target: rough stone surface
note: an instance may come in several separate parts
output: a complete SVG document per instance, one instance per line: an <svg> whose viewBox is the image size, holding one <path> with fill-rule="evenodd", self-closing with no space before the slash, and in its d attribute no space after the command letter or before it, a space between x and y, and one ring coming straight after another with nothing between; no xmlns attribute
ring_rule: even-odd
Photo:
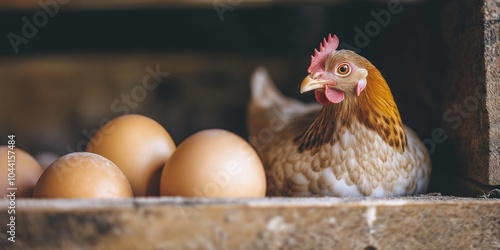
<svg viewBox="0 0 500 250"><path fill-rule="evenodd" d="M5 232L0 235L0 249L218 249L496 249L500 248L500 199L479 199L433 196L385 199L294 198L231 199L148 198L113 200L18 200L16 207L16 243L7 242ZM0 221L7 221L7 200L1 200Z"/></svg>
<svg viewBox="0 0 500 250"><path fill-rule="evenodd" d="M485 185L500 185L500 105L498 101L500 94L500 43L499 38L500 22L500 4L497 0L474 1L464 1L451 1L445 5L443 23L444 38L448 49L449 59L452 65L444 79L445 100L443 121L448 133L452 137L461 163L460 172L466 177L477 181Z"/></svg>

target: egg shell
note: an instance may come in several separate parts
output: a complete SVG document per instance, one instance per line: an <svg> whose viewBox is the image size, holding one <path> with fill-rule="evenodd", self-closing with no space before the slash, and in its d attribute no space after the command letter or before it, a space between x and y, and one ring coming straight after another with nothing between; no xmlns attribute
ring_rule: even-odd
<svg viewBox="0 0 500 250"><path fill-rule="evenodd" d="M43 172L36 185L33 194L33 198L118 198L133 197L132 189L126 177L120 169L111 161L99 155L85 152L78 152L65 155L54 162Z"/></svg>
<svg viewBox="0 0 500 250"><path fill-rule="evenodd" d="M43 171L43 169L35 159L29 154L23 150L17 147L11 150L6 146L0 146L0 175L3 180L0 183L0 197L4 197L12 191L15 192L16 198L30 198L36 183ZM15 158L13 163L14 170L12 174L9 171L8 155ZM13 186L10 185L9 177L13 177ZM6 190L10 187L18 188L16 190ZM8 152L14 152L13 154Z"/></svg>
<svg viewBox="0 0 500 250"><path fill-rule="evenodd" d="M228 131L217 129L211 129L199 132L189 137L182 142L165 165L162 173L160 194L164 196L209 197L264 197L266 192L266 179L262 162L253 148L242 138Z"/></svg>
<svg viewBox="0 0 500 250"><path fill-rule="evenodd" d="M123 172L128 178L133 190L135 196L142 196L159 195L159 187L161 172L165 163L176 147L169 133L156 121L148 117L134 114L120 116L112 120L102 127L93 136L87 146L86 151L98 154L103 156L114 162Z"/></svg>

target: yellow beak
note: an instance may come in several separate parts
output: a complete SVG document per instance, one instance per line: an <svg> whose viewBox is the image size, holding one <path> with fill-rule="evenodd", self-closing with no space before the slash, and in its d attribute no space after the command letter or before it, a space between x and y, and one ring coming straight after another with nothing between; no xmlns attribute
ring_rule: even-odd
<svg viewBox="0 0 500 250"><path fill-rule="evenodd" d="M309 91L317 89L324 88L324 84L326 84L326 81L316 80L310 77L310 75L307 75L302 82L300 86L300 93L304 93Z"/></svg>

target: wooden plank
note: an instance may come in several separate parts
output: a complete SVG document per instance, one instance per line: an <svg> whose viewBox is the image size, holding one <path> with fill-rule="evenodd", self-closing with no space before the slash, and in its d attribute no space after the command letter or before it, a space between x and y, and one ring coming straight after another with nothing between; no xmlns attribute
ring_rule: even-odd
<svg viewBox="0 0 500 250"><path fill-rule="evenodd" d="M460 164L457 169L467 178L475 180L485 185L500 185L500 105L498 101L500 94L500 42L498 38L500 27L500 5L498 1L487 0L485 1L452 1L447 4L443 15L457 17L445 19L443 28L445 40L451 65L445 77L444 91L445 99L443 121L448 133L453 140Z"/></svg>
<svg viewBox="0 0 500 250"><path fill-rule="evenodd" d="M45 200L23 199L16 201L16 243L7 242L5 232L0 235L0 249L70 249L74 248L95 249L471 249L498 249L500 245L500 199L478 199L432 196L385 199L294 198L234 199L190 199L174 197L125 199L117 200ZM7 221L8 200L0 200L0 221Z"/></svg>
<svg viewBox="0 0 500 250"><path fill-rule="evenodd" d="M489 157L488 180L487 184L494 185L500 185L500 102L498 101L500 97L500 1L486 0L483 10L485 20L484 28L484 32L485 80L487 85L486 94L487 92L486 107L489 117Z"/></svg>
<svg viewBox="0 0 500 250"><path fill-rule="evenodd" d="M308 61L298 57L259 55L240 55L236 61L234 55L225 53L139 53L81 54L47 55L9 58L0 60L0 83L2 87L0 94L0 135L6 135L14 130L18 137L17 145L29 152L49 151L61 155L76 151L83 151L90 136L104 122L125 113L140 113L151 117L166 127L178 144L195 131L215 127L230 128L234 133L245 134L245 113L249 92L249 78L257 66L263 66L273 72L273 78L282 85L296 83L303 78ZM135 99L134 89L140 89L146 79L149 84L154 84L155 78L149 76L152 71L166 72L170 74L159 81L155 89L146 91L146 96ZM132 105L123 101L124 94L132 98ZM297 85L293 85L292 92L299 94Z"/></svg>
<svg viewBox="0 0 500 250"><path fill-rule="evenodd" d="M63 6L62 10L69 10L73 9L80 10L105 10L134 9L178 8L213 8L216 6L220 8L249 7L261 7L277 5L306 5L315 4L334 5L347 3L350 1L344 0L254 0L250 1L236 0L57 0L60 6ZM41 6L38 0L22 0L16 1L0 0L0 9L23 10L40 10ZM397 2L417 3L427 1L425 0L398 0ZM49 2L56 2L56 0L42 0L42 3ZM373 2L385 2L380 0L366 0ZM385 1L389 2L390 0Z"/></svg>
<svg viewBox="0 0 500 250"><path fill-rule="evenodd" d="M336 4L345 3L347 0L313 0L309 1L299 0L254 0L250 1L234 0L177 0L91 0L58 0L46 1L42 1L42 3L49 2L58 3L60 7L61 5L63 10L77 9L78 10L100 10L113 9L117 10L122 9L145 9L168 8L214 8L214 6L218 6L220 8L249 7L258 7L274 5L303 4ZM38 0L28 0L12 1L4 0L0 2L0 9L34 10L38 10L42 8Z"/></svg>

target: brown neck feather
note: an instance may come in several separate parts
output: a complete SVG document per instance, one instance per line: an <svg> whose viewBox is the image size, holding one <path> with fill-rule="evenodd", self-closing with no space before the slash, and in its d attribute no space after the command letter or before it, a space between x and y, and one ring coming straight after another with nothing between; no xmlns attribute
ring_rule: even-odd
<svg viewBox="0 0 500 250"><path fill-rule="evenodd" d="M407 141L406 134L398 109L391 92L385 80L379 71L370 62L360 62L364 68L368 70L367 83L365 90L361 93L359 97L353 96L346 93L345 100L338 104L331 104L324 106L319 116L314 120L312 124L293 140L298 146L299 153L310 149L312 154L316 153L322 145L329 143L334 143L339 140L343 129L350 129L352 122L357 121L378 134L385 142L396 150L403 153L407 146Z"/></svg>

